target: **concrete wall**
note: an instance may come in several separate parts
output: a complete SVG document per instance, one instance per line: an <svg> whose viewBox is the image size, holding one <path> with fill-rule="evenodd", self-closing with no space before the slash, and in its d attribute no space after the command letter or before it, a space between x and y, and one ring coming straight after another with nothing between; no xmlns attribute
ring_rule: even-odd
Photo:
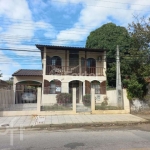
<svg viewBox="0 0 150 150"><path fill-rule="evenodd" d="M116 90L110 90L106 92L108 94L106 94L108 98L108 104L111 106L118 106L116 95Z"/></svg>
<svg viewBox="0 0 150 150"><path fill-rule="evenodd" d="M57 103L56 99L56 95L58 94L43 94L42 97L42 105L45 104L53 104Z"/></svg>
<svg viewBox="0 0 150 150"><path fill-rule="evenodd" d="M130 103L127 97L127 93L126 89L123 89L123 101L124 105L123 110L95 110L95 97L94 99L95 96L93 88L91 91L91 96L92 94L91 99L91 106L92 114L126 114L130 113ZM115 90L112 91L109 92L110 96L111 94L115 94L115 91L114 93ZM110 99L114 102L115 99Z"/></svg>

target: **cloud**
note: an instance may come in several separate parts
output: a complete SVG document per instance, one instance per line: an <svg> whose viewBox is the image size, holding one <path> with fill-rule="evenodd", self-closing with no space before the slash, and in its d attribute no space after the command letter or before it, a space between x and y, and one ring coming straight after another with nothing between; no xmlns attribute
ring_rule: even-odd
<svg viewBox="0 0 150 150"><path fill-rule="evenodd" d="M89 1L81 0L59 0L58 4L60 8L61 7L67 7L68 4L71 3L75 5L78 4L82 4L83 8L80 13L80 16L74 26L68 29L62 30L57 34L56 38L57 39L52 41L52 45L56 43L60 45L68 45L72 43L73 42L75 42L83 40L88 36L90 32L96 28L100 27L103 24L108 22L112 22L113 20L119 25L127 27L128 23L132 22L133 18L133 14L141 13L139 14L142 15L146 15L149 10L150 1L144 0L142 1L142 5L140 0L133 1L127 0L123 0L119 3L111 1L101 1L103 0L97 1L98 0L93 1L87 0ZM60 41L63 39L65 41ZM53 4L56 5L56 2ZM135 10L139 10L140 11L135 11Z"/></svg>
<svg viewBox="0 0 150 150"><path fill-rule="evenodd" d="M14 72L20 68L20 64L16 62L12 59L8 57L1 51L0 52L0 67L1 65L0 70L2 74L3 74L1 78L1 79L5 80L12 76L12 72Z"/></svg>
<svg viewBox="0 0 150 150"><path fill-rule="evenodd" d="M20 50L25 50L32 51L33 52L19 51L11 51L9 57L5 56L7 55L1 51L0 52L0 65L1 65L0 69L3 74L2 80L3 79L8 79L8 77L10 77L12 73L19 69L24 68L30 68L32 67L36 69L41 69L41 62L40 51L34 46L36 42L40 41L40 37L35 36L37 32L39 30L45 33L47 29L48 30L50 35L52 32L51 37L52 36L54 28L53 27L50 23L47 23L42 20L35 21L33 17L32 12L29 7L29 3L25 0L0 0L0 15L1 19L0 32L1 36L0 37L1 45L0 43L0 48L10 48ZM35 52L34 51L38 51L40 52ZM26 63L27 61L27 65L25 65ZM37 0L36 1L33 2L37 2ZM38 9L40 8L35 8Z"/></svg>
<svg viewBox="0 0 150 150"><path fill-rule="evenodd" d="M43 38L46 37L53 38L56 36L56 32L54 27L49 23L46 23L46 22L42 20L34 21L32 16L32 12L29 8L29 6L26 0L1 0L0 3L0 16L10 18L5 22L4 20L3 25L3 26L0 28L0 33L1 35L0 40L9 48L24 49L28 49L37 50L35 46L36 43L40 42L41 38L41 33L43 34ZM36 1L35 0L31 2L37 5L42 5L42 7L45 7L45 3L40 0ZM28 55L28 52L14 52L18 55ZM3 27L4 26L5 30L1 30ZM39 35L38 33L40 30L40 36L37 35ZM40 8L35 8L38 9Z"/></svg>
<svg viewBox="0 0 150 150"><path fill-rule="evenodd" d="M13 19L17 19L20 20L18 19L23 20L21 19L27 20L31 20L32 18L32 16L27 3L26 0L20 0L22 1L18 0L0 0L0 15L5 15L5 16L10 18L13 22Z"/></svg>

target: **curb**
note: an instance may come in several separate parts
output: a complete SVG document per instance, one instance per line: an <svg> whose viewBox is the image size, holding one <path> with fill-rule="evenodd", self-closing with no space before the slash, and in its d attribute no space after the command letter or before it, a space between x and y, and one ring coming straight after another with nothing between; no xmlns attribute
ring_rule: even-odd
<svg viewBox="0 0 150 150"><path fill-rule="evenodd" d="M150 123L149 119L148 121L133 122L129 121L131 122L120 122L122 121L116 122L109 122L105 123L107 122L102 123L104 122L90 123L72 123L56 124L43 124L27 126L23 127L23 130L28 130L33 129L37 130L46 129L61 129L59 128L64 129L78 128L87 127L111 127L118 126L116 127L131 126L141 124L150 124ZM20 127L12 127L6 126L8 127L0 127L0 130L12 129L15 130L20 130Z"/></svg>

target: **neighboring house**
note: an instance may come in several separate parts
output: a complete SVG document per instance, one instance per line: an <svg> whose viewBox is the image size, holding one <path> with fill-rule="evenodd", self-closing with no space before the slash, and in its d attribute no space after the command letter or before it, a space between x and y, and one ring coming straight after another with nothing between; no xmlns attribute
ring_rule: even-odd
<svg viewBox="0 0 150 150"><path fill-rule="evenodd" d="M0 79L0 89L6 88L10 88L10 86L7 82Z"/></svg>
<svg viewBox="0 0 150 150"><path fill-rule="evenodd" d="M41 52L42 66L42 70L34 70L22 69L18 71L13 74L14 78L14 87L16 90L25 90L26 87L32 86L37 87L42 86L42 104L50 103L52 104L56 103L56 95L60 93L72 93L72 88L76 88L77 103L82 103L82 99L85 94L90 94L91 87L95 89L96 100L102 103L103 98L106 94L106 63L105 59L106 53L104 49L91 49L87 48L69 47L60 46L40 45L35 45ZM19 102L19 100L16 101Z"/></svg>

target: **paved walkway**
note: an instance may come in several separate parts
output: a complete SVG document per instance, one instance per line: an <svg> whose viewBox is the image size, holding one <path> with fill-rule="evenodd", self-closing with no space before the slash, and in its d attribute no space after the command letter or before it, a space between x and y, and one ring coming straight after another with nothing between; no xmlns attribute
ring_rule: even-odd
<svg viewBox="0 0 150 150"><path fill-rule="evenodd" d="M52 125L71 124L92 123L106 123L127 122L141 122L146 121L145 119L129 114L114 114L108 115L110 114L104 115L85 115L82 114L78 115L60 115L42 116L26 116L8 117L0 117L0 128L9 127L19 127L21 126L26 127L30 127L42 124L43 125L47 125L45 124Z"/></svg>

